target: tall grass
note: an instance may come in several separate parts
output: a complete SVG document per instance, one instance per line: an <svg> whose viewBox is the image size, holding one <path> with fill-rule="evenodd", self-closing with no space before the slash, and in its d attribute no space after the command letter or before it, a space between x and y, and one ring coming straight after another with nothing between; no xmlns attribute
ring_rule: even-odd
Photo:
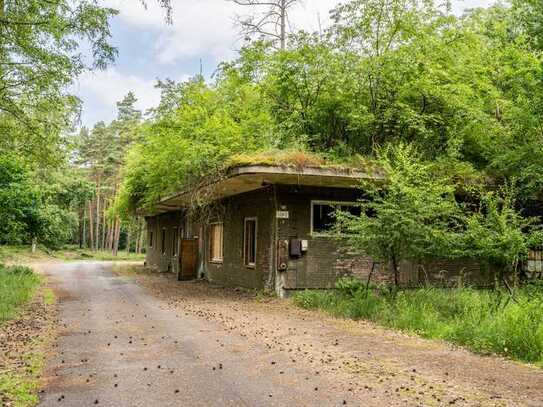
<svg viewBox="0 0 543 407"><path fill-rule="evenodd" d="M35 292L41 281L40 276L33 272L30 268L19 266L5 266L0 264L0 325L9 319L13 318L20 307L31 300Z"/></svg>
<svg viewBox="0 0 543 407"><path fill-rule="evenodd" d="M346 288L340 284L338 291L303 291L294 298L296 304L307 309L322 309L336 316L354 319L364 319L373 321L384 326L414 333L427 338L441 339L467 347L476 352L483 353L497 353L511 358L543 365L543 287L526 287L516 290L513 297L509 293L498 290L450 289L428 288L402 291L392 294L383 291Z"/></svg>

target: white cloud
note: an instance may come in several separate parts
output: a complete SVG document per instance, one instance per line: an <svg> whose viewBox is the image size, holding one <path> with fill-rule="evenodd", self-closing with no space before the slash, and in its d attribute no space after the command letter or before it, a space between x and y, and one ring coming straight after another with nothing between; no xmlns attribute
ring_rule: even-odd
<svg viewBox="0 0 543 407"><path fill-rule="evenodd" d="M159 92L154 87L155 80L146 80L134 75L124 75L120 73L113 66L105 71L87 72L80 76L76 86L84 93L91 95L100 102L109 105L113 105L131 90L138 96L138 103L140 108L151 106L159 102Z"/></svg>
<svg viewBox="0 0 543 407"><path fill-rule="evenodd" d="M154 87L156 80L152 79L147 79L134 75L120 73L115 67L111 67L104 71L87 72L80 76L74 85L74 93L80 97L84 102L84 113L82 119L84 125L91 125L100 120L109 121L113 120L116 115L116 102L120 101L130 91L134 92L138 100L136 107L143 111L158 105L160 98L160 91ZM182 76L174 79L181 81L188 79L188 76Z"/></svg>
<svg viewBox="0 0 543 407"><path fill-rule="evenodd" d="M235 55L235 49L240 46L238 31L234 23L235 14L246 14L250 12L249 8L239 6L228 0L173 0L173 25L166 25L164 17L164 10L160 9L156 0L147 0L148 7L144 8L138 0L102 0L103 4L120 10L118 18L125 24L142 31L152 31L157 34L158 38L155 45L154 54L158 63L167 64L178 62L184 58L204 56L213 57L215 63L221 60L230 58ZM340 0L301 0L300 4L294 7L290 15L289 23L293 29L303 29L309 31L318 31L320 27L324 28L329 25L329 11L339 4ZM490 5L492 0L453 0L453 10L459 14L464 8Z"/></svg>
<svg viewBox="0 0 543 407"><path fill-rule="evenodd" d="M135 0L102 0L103 4L119 10L118 18L125 24L139 30L149 30L158 34L158 39L155 45L154 53L156 57L156 61L163 64L173 63L187 57L212 56L216 62L233 57L236 49L240 46L240 37L234 20L236 15L242 15L250 13L250 8L239 6L228 0L173 0L173 22L170 26L165 23L164 16L164 11L159 8L156 1L148 0L147 10ZM325 26L328 21L328 11L337 4L339 0L303 0L291 13L290 23L293 28L315 31L319 28L319 17Z"/></svg>

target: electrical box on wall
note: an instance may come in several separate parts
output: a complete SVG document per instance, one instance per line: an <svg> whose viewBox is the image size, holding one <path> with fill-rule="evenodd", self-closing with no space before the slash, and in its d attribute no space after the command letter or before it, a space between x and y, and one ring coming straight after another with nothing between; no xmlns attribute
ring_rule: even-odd
<svg viewBox="0 0 543 407"><path fill-rule="evenodd" d="M301 240L299 239L290 239L289 245L290 249L289 253L290 257L294 257L296 258L301 256L302 255L301 244Z"/></svg>

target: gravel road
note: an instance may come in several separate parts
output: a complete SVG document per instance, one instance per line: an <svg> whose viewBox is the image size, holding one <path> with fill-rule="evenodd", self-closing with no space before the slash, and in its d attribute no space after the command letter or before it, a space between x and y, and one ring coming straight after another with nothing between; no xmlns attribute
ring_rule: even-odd
<svg viewBox="0 0 543 407"><path fill-rule="evenodd" d="M118 267L102 261L40 265L59 299L60 321L58 343L46 366L43 389L40 394L41 406L319 406L438 406L443 405L506 406L543 406L543 369L492 357L481 357L440 342L428 341L376 327L368 323L338 320L315 312L299 310L287 301L274 299L259 299L247 293L213 287L203 283L177 282L172 276L122 273Z"/></svg>

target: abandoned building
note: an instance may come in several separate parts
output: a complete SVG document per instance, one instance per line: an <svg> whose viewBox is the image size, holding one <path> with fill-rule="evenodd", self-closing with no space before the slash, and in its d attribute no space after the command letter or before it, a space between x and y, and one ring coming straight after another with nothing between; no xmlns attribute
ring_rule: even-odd
<svg viewBox="0 0 543 407"><path fill-rule="evenodd" d="M194 192L181 192L163 199L156 205L154 212L147 214L148 245L145 264L159 271L177 273L179 279L205 278L211 282L223 285L260 289L266 287L275 289L278 295L285 296L292 290L333 287L337 279L346 275L366 280L370 277L373 282L390 282L392 275L370 258L352 255L330 233L334 219L333 213L338 208L356 213L360 211L356 201L361 198L360 179L378 180L383 178L377 173L372 174L357 170L320 167L299 168L269 165L243 165L231 169L220 180L200 188L197 192L206 195L213 204L191 210L192 202L197 198ZM465 260L454 262L436 262L424 265L403 265L400 278L403 285L415 285L424 279L456 281L459 275L470 276L472 281L484 283L488 276L476 263Z"/></svg>

